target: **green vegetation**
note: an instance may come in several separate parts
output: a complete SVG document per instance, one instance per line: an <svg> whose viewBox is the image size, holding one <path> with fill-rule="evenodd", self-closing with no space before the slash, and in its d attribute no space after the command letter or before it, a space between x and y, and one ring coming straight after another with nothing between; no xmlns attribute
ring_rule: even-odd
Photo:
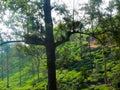
<svg viewBox="0 0 120 90"><path fill-rule="evenodd" d="M57 68L56 72L57 80L57 84L58 90L110 90L114 88L119 88L118 84L120 83L119 77L120 73L119 72L119 68L120 64L118 63L119 61L120 60L116 59L116 55L117 54L113 55L114 52L111 50L110 46L105 47L106 58L107 64L106 63L107 69L107 84L105 84L104 79L104 63L102 53L102 47L100 46L95 48L91 48L91 54L89 51L89 47L88 43L90 42L85 41L86 36L83 36L82 52L80 47L80 42L79 35L75 35L76 37L77 42L76 44L74 39L69 42L62 45L57 48L56 55L56 68ZM9 79L9 83L10 87L9 88L13 90L30 90L28 89L37 90L47 90L47 70L46 61L45 48L44 48L40 46L32 46L34 45L28 46L20 44L15 45L9 49L11 52L9 56L9 73L10 71ZM5 66L6 66L6 52L2 53L1 54L1 60L3 61L0 65L1 68L2 66L4 71L0 74L1 78L0 85L0 89L2 90L6 89L7 83L7 71ZM80 53L84 54L82 56L84 57L80 58ZM38 62L41 65L37 66ZM117 46L115 50L117 50Z"/></svg>
<svg viewBox="0 0 120 90"><path fill-rule="evenodd" d="M51 2L51 0L1 0L0 5L0 24L2 27L0 33L0 90L120 90L120 29L120 0L110 0L108 5L105 9L101 6L105 5L104 0L91 0L86 4L82 5L78 1L75 6L75 2L71 5L72 9L64 3L61 3L61 0ZM83 12L84 16L81 15ZM55 13L55 17L53 17Z"/></svg>

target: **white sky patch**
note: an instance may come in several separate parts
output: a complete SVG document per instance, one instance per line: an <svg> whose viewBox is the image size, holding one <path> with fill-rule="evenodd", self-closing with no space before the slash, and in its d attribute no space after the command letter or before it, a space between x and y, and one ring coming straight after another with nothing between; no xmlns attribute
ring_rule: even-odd
<svg viewBox="0 0 120 90"><path fill-rule="evenodd" d="M9 33L13 31L7 27L10 27L8 26L2 23L5 23L3 22L1 23L0 24L0 33L7 32L5 33ZM4 15L2 16L2 20L6 21L5 22L10 20L10 17L12 14L11 15L9 10L6 10Z"/></svg>
<svg viewBox="0 0 120 90"><path fill-rule="evenodd" d="M2 32L8 33L12 32L12 30L8 28L6 28L8 27L2 24L0 24L0 33L4 33Z"/></svg>
<svg viewBox="0 0 120 90"><path fill-rule="evenodd" d="M12 30L6 26L2 24L0 24L1 28L0 26L0 33L3 39L4 40L8 40L13 39L14 36L12 36L13 30Z"/></svg>
<svg viewBox="0 0 120 90"><path fill-rule="evenodd" d="M76 20L80 20L81 17L82 19L84 12L84 11L79 10L82 6L83 8L83 5L87 4L89 0L51 0L51 4L52 6L54 2L55 2L60 5L63 4L65 4L67 6L67 10L68 10L71 12L68 14L72 15L73 14L73 10L79 11L76 13L80 13L77 15L78 14L74 14L74 19ZM62 15L56 13L56 11L53 11L52 14L53 18L55 18L57 23L54 23L54 25L55 25L63 20L62 17Z"/></svg>
<svg viewBox="0 0 120 90"><path fill-rule="evenodd" d="M9 10L6 10L5 13L4 17L3 15L3 20L6 21L10 20L9 19L10 14Z"/></svg>
<svg viewBox="0 0 120 90"><path fill-rule="evenodd" d="M60 4L61 4L65 3L67 6L69 10L71 10L72 13L73 11L72 12L73 9L79 12L79 17L83 17L85 11L80 10L78 10L86 4L88 4L89 0L51 0L51 3L56 2ZM103 3L101 8L104 10L105 10L105 9L108 5L110 0L103 0ZM59 16L55 14L57 13L53 12L52 11L52 15L57 18L59 18ZM75 18L77 18L76 16Z"/></svg>
<svg viewBox="0 0 120 90"><path fill-rule="evenodd" d="M76 9L82 5L88 3L89 0L51 0L51 3L56 2L60 4L66 4L66 5L70 10L75 9Z"/></svg>

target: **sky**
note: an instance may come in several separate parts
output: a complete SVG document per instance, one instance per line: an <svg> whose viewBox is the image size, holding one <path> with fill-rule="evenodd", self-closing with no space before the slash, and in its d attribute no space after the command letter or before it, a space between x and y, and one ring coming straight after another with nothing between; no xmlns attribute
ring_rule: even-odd
<svg viewBox="0 0 120 90"><path fill-rule="evenodd" d="M73 8L73 4L74 5L74 9L75 8L79 6L79 4L83 4L88 3L88 0L51 0L51 2L55 2L54 1L58 3L65 3L69 8Z"/></svg>
<svg viewBox="0 0 120 90"><path fill-rule="evenodd" d="M82 4L88 3L89 0L51 0L51 3L55 1L58 3L65 3L69 8L70 9L72 10L74 8L75 9ZM11 30L5 26L6 25L0 24L0 32L9 32ZM3 19L4 17L4 20L8 20L8 16L9 12L8 10L6 13L6 15L4 15ZM102 6L105 7L107 5L109 0L104 0L105 4ZM54 13L53 12L53 14L54 14Z"/></svg>
<svg viewBox="0 0 120 90"><path fill-rule="evenodd" d="M85 3L89 2L87 1L89 0L51 0L51 2L57 1L59 3L66 3L66 5L70 8L68 9L72 9L73 8L73 4L74 4L74 9L77 5L78 7L78 2L82 4ZM0 32L7 32L11 30L9 29L4 25L0 23ZM6 11L6 15L3 16L4 20L8 20L9 11Z"/></svg>

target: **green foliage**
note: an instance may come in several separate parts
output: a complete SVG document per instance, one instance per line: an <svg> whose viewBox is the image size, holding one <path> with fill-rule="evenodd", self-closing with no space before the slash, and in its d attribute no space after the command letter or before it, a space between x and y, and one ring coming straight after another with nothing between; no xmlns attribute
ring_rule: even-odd
<svg viewBox="0 0 120 90"><path fill-rule="evenodd" d="M120 67L119 69L120 65L119 63L118 65L117 65L113 68L114 72L112 76L112 83L114 88L116 88L116 90L119 90L120 88Z"/></svg>
<svg viewBox="0 0 120 90"><path fill-rule="evenodd" d="M63 70L60 74L62 75L59 75L59 72L57 73L59 78L58 79L58 89L61 90L59 89L67 90L69 88L71 90L79 89L84 88L85 85L84 84L85 80L84 82L84 76L79 72L77 72L73 70L68 72L67 70Z"/></svg>
<svg viewBox="0 0 120 90"><path fill-rule="evenodd" d="M99 8L103 0L90 0L89 4L86 11L88 16L87 19L89 21L82 20L82 24L80 20L73 22L71 14L70 16L70 11L67 10L65 5L61 6L55 6L54 10L59 14L63 14L63 20L55 26L54 31L55 42L59 41L66 38L68 36L68 32L72 32L76 29L81 30L83 23L88 27L86 24L92 27L88 29L89 32L94 32L89 35L96 37L96 42L100 42L96 44L106 45L104 48L104 53L106 62L107 70L106 69L107 74L108 82L111 86L105 85L104 82L104 65L102 53L102 47L100 46L96 48L89 47L89 43L86 39L90 36L76 34L71 36L70 39L71 41L61 45L61 46L57 47L56 52L56 66L57 82L58 90L110 90L110 86L117 90L119 90L120 78L120 48L119 50L120 44L120 17L119 12L116 16L112 16L107 12L108 14L104 15ZM20 44L15 45L11 45L11 47L6 46L2 47L4 49L0 51L1 58L0 56L0 72L1 70L0 77L1 75L0 88L2 90L6 90L6 73L7 69L6 62L6 54L9 50L9 54L10 62L9 60L10 72L10 90L47 90L47 70L45 50L43 47L30 45ZM37 36L40 38L44 36L45 38L45 30L43 21L44 17L43 8L43 0L38 1L32 0L2 0L3 4L6 9L13 10L18 16L16 20L22 21L23 28L29 30L24 32L26 32L33 36ZM119 2L116 2L117 10L120 11ZM103 33L95 36L96 32ZM111 45L110 41L116 42ZM88 33L86 29L82 31L84 31ZM21 86L20 83L20 77L21 79ZM18 17L20 13L20 19ZM109 33L106 31L110 31ZM116 46L118 47L111 47ZM115 0L118 1L120 0Z"/></svg>
<svg viewBox="0 0 120 90"><path fill-rule="evenodd" d="M77 29L78 31L81 30L82 26L83 28L83 23L82 25L81 21L72 21L71 18L63 18L66 19L62 22L58 23L54 29L55 42L58 41L62 40L64 38L68 37L68 32L74 32L72 31Z"/></svg>
<svg viewBox="0 0 120 90"><path fill-rule="evenodd" d="M99 86L94 86L90 87L90 90L110 90L110 88L106 85L97 85Z"/></svg>
<svg viewBox="0 0 120 90"><path fill-rule="evenodd" d="M104 85L104 68L102 56L102 49L100 46L97 48L91 48L91 54L88 47L88 43L86 40L87 36L83 36L82 49L80 52L81 48L79 45L80 44L79 35L76 34L71 37L71 41L64 44L58 47L56 51L56 55L57 61L56 59L57 75L57 82L58 90L93 90L91 89L100 90L109 90L111 86ZM10 48L10 51L15 51L10 53L9 57L11 57L10 64L11 64L10 77L10 88L14 90L21 90L19 89L26 90L30 89L35 90L43 90L47 89L47 74L46 59L45 61L46 55L44 54L45 50L43 47L28 45L30 46L20 45L22 44L17 44L17 45ZM112 86L114 88L120 90L118 89L119 79L119 63L118 65L119 60L116 57L119 51L119 48L117 47L111 50L111 48L107 46L104 49L107 61L107 75L109 82ZM20 74L18 66L19 66L19 60L20 58L22 62L24 62L21 67L21 81L22 83L20 87ZM6 87L6 77L5 75L4 79L4 80L0 82L1 85L0 88L5 89ZM37 62L37 57L41 58L40 61L40 65L39 69L40 69L39 75L39 79L38 80L37 66L39 59ZM80 53L81 51L83 55L82 59L81 60ZM91 64L90 62L91 59L94 62ZM91 66L92 64L93 65L92 69ZM3 55L4 57L5 59L5 55ZM5 74L5 72L4 71L4 76ZM110 55L113 54L113 56Z"/></svg>

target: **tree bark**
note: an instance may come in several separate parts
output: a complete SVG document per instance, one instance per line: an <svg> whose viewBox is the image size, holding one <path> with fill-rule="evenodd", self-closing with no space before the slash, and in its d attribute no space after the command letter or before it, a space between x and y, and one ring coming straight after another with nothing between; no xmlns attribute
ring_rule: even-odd
<svg viewBox="0 0 120 90"><path fill-rule="evenodd" d="M4 76L4 67L3 60L4 62L3 57L3 53L1 51L1 77L3 82Z"/></svg>
<svg viewBox="0 0 120 90"><path fill-rule="evenodd" d="M55 61L55 48L53 47L46 47L47 60L48 74L48 90L57 90L56 83L56 74Z"/></svg>
<svg viewBox="0 0 120 90"><path fill-rule="evenodd" d="M19 55L19 74L20 72L19 79L19 84L21 87L22 83L22 78L21 71L21 67L22 63L21 65L21 59Z"/></svg>
<svg viewBox="0 0 120 90"><path fill-rule="evenodd" d="M106 66L107 63L105 57L105 53L104 55L105 52L104 47L106 46L102 45L102 50L103 56L104 68L104 83L107 84L108 83L107 80L107 64Z"/></svg>
<svg viewBox="0 0 120 90"><path fill-rule="evenodd" d="M7 52L7 88L9 88L9 62L8 51Z"/></svg>
<svg viewBox="0 0 120 90"><path fill-rule="evenodd" d="M44 10L45 22L46 34L46 38L45 42L46 40L45 44L46 50L47 60L48 74L48 90L57 90L56 83L56 74L55 59L56 61L55 54L55 46L53 32L53 26L51 12L50 0L44 0Z"/></svg>
<svg viewBox="0 0 120 90"><path fill-rule="evenodd" d="M39 82L40 76L40 74L39 76L40 72L40 60L38 54L37 56L37 68L38 80Z"/></svg>

